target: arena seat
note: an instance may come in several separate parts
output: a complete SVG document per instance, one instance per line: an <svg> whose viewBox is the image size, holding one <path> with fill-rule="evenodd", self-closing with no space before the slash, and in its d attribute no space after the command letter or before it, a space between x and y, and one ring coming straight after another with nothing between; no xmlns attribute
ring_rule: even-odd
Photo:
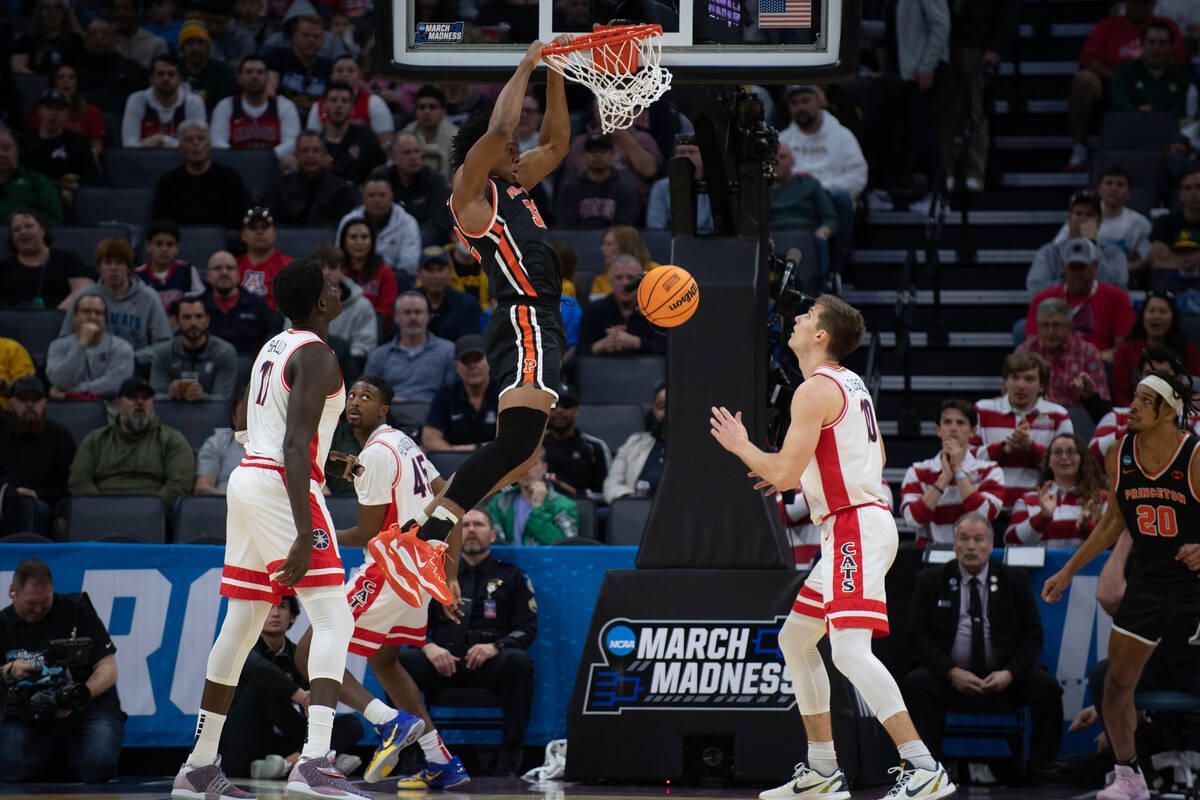
<svg viewBox="0 0 1200 800"><path fill-rule="evenodd" d="M189 261L198 267L203 273L207 266L208 260L215 251L227 249L227 241L224 229L216 226L181 226L181 233L179 258Z"/></svg>
<svg viewBox="0 0 1200 800"><path fill-rule="evenodd" d="M552 235L552 239L561 239L571 246L578 257L580 269L601 270L604 266L600 246L603 235L603 229L585 230L555 229Z"/></svg>
<svg viewBox="0 0 1200 800"><path fill-rule="evenodd" d="M24 531L10 534L0 537L0 544L52 544L53 540L40 534L30 531Z"/></svg>
<svg viewBox="0 0 1200 800"><path fill-rule="evenodd" d="M428 454L430 462L436 467L443 478L448 479L470 456L471 452L453 451L436 451Z"/></svg>
<svg viewBox="0 0 1200 800"><path fill-rule="evenodd" d="M657 355L637 356L580 356L577 360L578 390L582 399L589 403L638 403L651 404L654 386L665 378L665 358Z"/></svg>
<svg viewBox="0 0 1200 800"><path fill-rule="evenodd" d="M53 242L51 247L71 252L85 264L95 266L95 248L101 240L109 238L122 238L134 244L131 230L126 224L110 224L87 226L59 226L52 229Z"/></svg>
<svg viewBox="0 0 1200 800"><path fill-rule="evenodd" d="M395 419L398 423L413 426L419 429L424 425L431 404L417 401L407 401L390 404L390 416Z"/></svg>
<svg viewBox="0 0 1200 800"><path fill-rule="evenodd" d="M2 309L0 313L0 336L17 340L26 348L37 367L43 368L50 343L58 336L65 313L56 309L36 310Z"/></svg>
<svg viewBox="0 0 1200 800"><path fill-rule="evenodd" d="M112 112L103 112L101 116L105 127L105 135L104 140L105 150L123 147L122 133L121 130L123 115Z"/></svg>
<svg viewBox="0 0 1200 800"><path fill-rule="evenodd" d="M41 95L48 86L48 76L44 74L14 74L12 77L21 99L21 120L22 125L36 107Z"/></svg>
<svg viewBox="0 0 1200 800"><path fill-rule="evenodd" d="M578 523L577 539L594 542L597 533L596 518L596 502L587 498L577 498L576 502L578 513Z"/></svg>
<svg viewBox="0 0 1200 800"><path fill-rule="evenodd" d="M162 400L155 403L156 414L162 423L175 429L182 433L194 450L197 452L215 428L231 427L231 404L226 401L191 402Z"/></svg>
<svg viewBox="0 0 1200 800"><path fill-rule="evenodd" d="M95 541L106 539L141 542L151 544L164 544L166 537L166 512L162 498L157 495L79 495L68 498L66 541L74 542Z"/></svg>
<svg viewBox="0 0 1200 800"><path fill-rule="evenodd" d="M163 174L182 165L182 159L177 149L142 148L106 148L103 157L105 172L110 186L122 188L137 187L153 189Z"/></svg>
<svg viewBox="0 0 1200 800"><path fill-rule="evenodd" d="M240 175L254 202L259 204L279 179L278 163L273 150L227 150L213 149L212 154L213 161L235 169Z"/></svg>
<svg viewBox="0 0 1200 800"><path fill-rule="evenodd" d="M642 406L635 403L611 403L603 404L581 403L576 424L580 429L605 441L614 454L630 435L643 429L644 417Z"/></svg>
<svg viewBox="0 0 1200 800"><path fill-rule="evenodd" d="M449 687L427 694L425 699L430 715L434 719L445 742L449 744L473 744L500 745L500 731L503 720L502 711L503 698L498 694L479 687Z"/></svg>
<svg viewBox="0 0 1200 800"><path fill-rule="evenodd" d="M1109 149L1144 150L1161 154L1179 133L1178 115L1171 112L1150 112L1134 111L1130 112L1111 111L1104 113L1100 148Z"/></svg>
<svg viewBox="0 0 1200 800"><path fill-rule="evenodd" d="M66 427L71 433L76 445L80 444L87 434L108 424L107 405L102 401L56 401L47 403L46 417Z"/></svg>
<svg viewBox="0 0 1200 800"><path fill-rule="evenodd" d="M332 519L331 520L336 529L346 529L356 525L358 516L358 505L357 498L353 495L329 495L325 497L326 506Z"/></svg>
<svg viewBox="0 0 1200 800"><path fill-rule="evenodd" d="M76 195L75 209L76 219L80 225L95 226L114 221L121 223L143 227L148 224L153 200L153 188L116 188L84 186L79 189Z"/></svg>
<svg viewBox="0 0 1200 800"><path fill-rule="evenodd" d="M217 495L195 495L181 498L174 515L173 529L175 544L224 544L226 537L226 522L227 514L226 497Z"/></svg>
<svg viewBox="0 0 1200 800"><path fill-rule="evenodd" d="M612 504L607 538L609 545L640 546L651 508L652 498L627 496L618 499Z"/></svg>
<svg viewBox="0 0 1200 800"><path fill-rule="evenodd" d="M277 239L275 247L280 252L297 259L309 258L317 245L334 243L335 229L319 227L277 227Z"/></svg>
<svg viewBox="0 0 1200 800"><path fill-rule="evenodd" d="M651 259L660 264L670 264L672 235L670 229L642 229L641 234L643 241L650 253Z"/></svg>

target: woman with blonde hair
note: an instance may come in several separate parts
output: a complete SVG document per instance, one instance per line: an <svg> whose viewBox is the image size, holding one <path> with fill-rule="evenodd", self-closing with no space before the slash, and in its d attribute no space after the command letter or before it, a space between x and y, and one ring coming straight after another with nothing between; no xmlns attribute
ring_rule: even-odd
<svg viewBox="0 0 1200 800"><path fill-rule="evenodd" d="M644 272L660 266L652 260L648 249L643 241L638 229L630 225L614 225L605 230L600 247L604 262L604 269L593 281L589 290L590 300L599 299L611 293L612 287L608 272L614 260L621 255L631 255L637 258L642 264Z"/></svg>

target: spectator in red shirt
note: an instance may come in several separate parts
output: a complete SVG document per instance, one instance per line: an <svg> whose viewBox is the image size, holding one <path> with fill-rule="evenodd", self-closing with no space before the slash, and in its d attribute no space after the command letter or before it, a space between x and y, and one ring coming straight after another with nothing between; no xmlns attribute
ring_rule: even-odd
<svg viewBox="0 0 1200 800"><path fill-rule="evenodd" d="M1124 289L1097 281L1099 249L1089 238L1077 237L1063 243L1065 282L1045 289L1034 296L1028 310L1025 329L1026 337L1037 335L1037 308L1042 301L1050 297L1064 298L1071 309L1071 318L1074 332L1096 347L1105 361L1111 362L1117 345L1128 335L1134 324L1134 312L1129 298Z"/></svg>
<svg viewBox="0 0 1200 800"><path fill-rule="evenodd" d="M1125 0L1125 14L1107 17L1097 22L1087 39L1079 60L1079 67L1074 77L1069 96L1069 108L1074 144L1067 171L1085 171L1087 162L1086 139L1096 105L1103 99L1105 82L1110 80L1118 66L1142 57L1142 33L1151 21L1167 24L1174 31L1173 62L1182 67L1188 66L1183 37L1173 20L1153 15L1155 0Z"/></svg>
<svg viewBox="0 0 1200 800"><path fill-rule="evenodd" d="M1026 340L1017 350L1029 350L1040 356L1049 366L1050 373L1045 395L1048 401L1062 405L1081 405L1081 400L1074 383L1076 377L1084 373L1090 376L1098 394L1105 399L1109 399L1108 383L1101 357L1096 347L1072 331L1070 308L1065 299L1052 297L1041 301L1037 309L1037 335Z"/></svg>
<svg viewBox="0 0 1200 800"><path fill-rule="evenodd" d="M257 206L250 209L243 221L242 238L248 251L237 259L241 287L247 291L263 298L271 309L276 309L272 292L272 282L280 270L295 259L277 251L275 247L277 236L273 216L268 208Z"/></svg>
<svg viewBox="0 0 1200 800"><path fill-rule="evenodd" d="M1142 376L1139 364L1142 355L1151 348L1165 347L1176 353L1183 355L1189 375L1200 375L1200 347L1188 340L1182 329L1179 310L1174 293L1164 290L1154 290L1149 292L1133 327L1127 338L1116 347L1112 373L1112 402L1118 406L1127 406L1131 404L1133 389Z"/></svg>
<svg viewBox="0 0 1200 800"><path fill-rule="evenodd" d="M1054 437L1047 449L1040 468L1037 491L1025 493L1016 503L1004 538L1007 545L1038 545L1057 548L1077 548L1095 527L1105 507L1106 496L1103 470L1077 434L1063 433Z"/></svg>
<svg viewBox="0 0 1200 800"><path fill-rule="evenodd" d="M391 318L393 305L400 290L392 267L384 263L376 251L376 230L369 222L361 218L349 220L342 228L338 243L345 254L345 275L362 287L364 296L371 301L376 313L384 315L385 320Z"/></svg>

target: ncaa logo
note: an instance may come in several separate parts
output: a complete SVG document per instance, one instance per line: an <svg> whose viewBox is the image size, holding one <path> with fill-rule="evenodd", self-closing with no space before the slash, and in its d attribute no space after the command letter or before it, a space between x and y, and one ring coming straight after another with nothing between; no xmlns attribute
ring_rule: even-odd
<svg viewBox="0 0 1200 800"><path fill-rule="evenodd" d="M1133 462L1132 455L1127 454L1122 457L1122 464L1125 466L1131 466Z"/></svg>
<svg viewBox="0 0 1200 800"><path fill-rule="evenodd" d="M331 541L329 533L322 529L316 529L313 533L313 548L317 550L326 550L330 545Z"/></svg>
<svg viewBox="0 0 1200 800"><path fill-rule="evenodd" d="M605 637L605 646L608 651L615 656L626 656L633 652L636 646L636 636L629 626L620 625L611 629Z"/></svg>

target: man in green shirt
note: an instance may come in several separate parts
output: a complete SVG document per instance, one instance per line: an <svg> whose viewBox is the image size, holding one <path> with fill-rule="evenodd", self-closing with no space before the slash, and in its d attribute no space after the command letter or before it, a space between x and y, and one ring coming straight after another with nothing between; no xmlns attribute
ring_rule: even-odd
<svg viewBox="0 0 1200 800"><path fill-rule="evenodd" d="M19 150L16 138L12 131L0 123L0 220L6 220L11 213L20 210L32 210L40 213L50 222L60 225L63 220L61 200L57 191L49 179L35 171L19 166Z"/></svg>
<svg viewBox="0 0 1200 800"><path fill-rule="evenodd" d="M240 87L232 70L227 64L210 58L211 38L207 29L201 22L193 20L182 26L179 37L182 74L191 91L201 97L205 103L207 112L210 116L215 106L221 99L239 93Z"/></svg>
<svg viewBox="0 0 1200 800"><path fill-rule="evenodd" d="M1123 64L1114 73L1111 84L1111 106L1113 111L1173 112L1179 118L1186 117L1186 99L1191 80L1187 71L1171 62L1176 32L1170 25L1160 21L1151 21L1142 33L1142 57Z"/></svg>
<svg viewBox="0 0 1200 800"><path fill-rule="evenodd" d="M536 463L519 481L495 494L485 507L498 535L504 544L546 545L578 535L578 507L574 500L558 493L546 480L547 466L544 450L540 446Z"/></svg>
<svg viewBox="0 0 1200 800"><path fill-rule="evenodd" d="M146 380L135 375L122 382L115 404L117 415L109 424L88 434L81 443L69 470L68 490L71 495L106 494L158 494L169 507L181 496L190 492L194 482L195 462L191 446L180 432L161 423L154 414L154 391Z"/></svg>

